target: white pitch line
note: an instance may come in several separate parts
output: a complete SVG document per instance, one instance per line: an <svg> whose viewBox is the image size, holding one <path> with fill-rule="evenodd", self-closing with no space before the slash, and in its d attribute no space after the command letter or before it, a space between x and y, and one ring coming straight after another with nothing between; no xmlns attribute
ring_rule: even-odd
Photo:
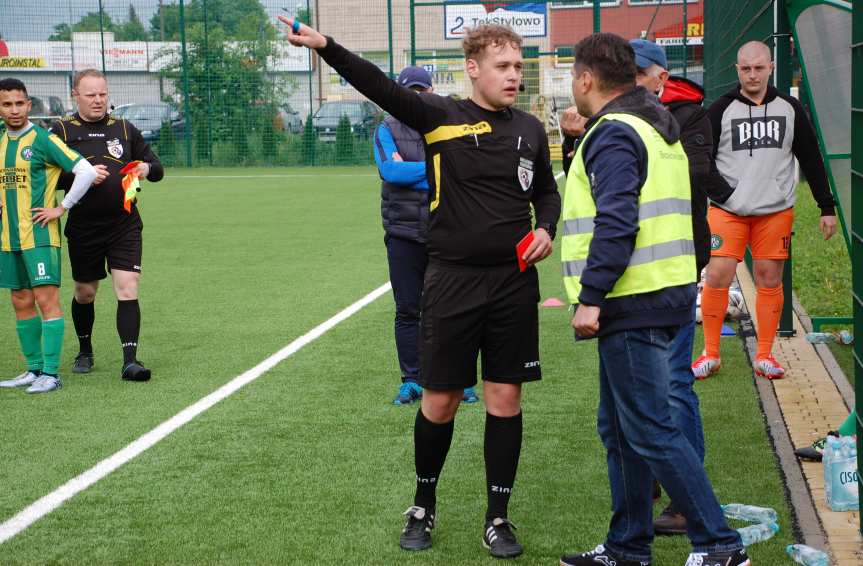
<svg viewBox="0 0 863 566"><path fill-rule="evenodd" d="M302 336L296 339L282 349L221 387L143 435L122 449L33 503L0 525L0 545L9 540L43 517L51 513L72 497L93 485L159 442L213 406L231 395L244 386L253 381L369 304L390 290L392 285L387 282ZM558 179L565 173L561 172L554 176ZM219 178L219 176L207 176L207 178Z"/></svg>
<svg viewBox="0 0 863 566"><path fill-rule="evenodd" d="M122 449L33 503L0 525L0 545L23 531L35 522L57 509L66 501L94 484L147 450L196 417L249 383L255 380L278 364L318 338L390 290L392 285L387 282L261 362L208 395L143 435Z"/></svg>

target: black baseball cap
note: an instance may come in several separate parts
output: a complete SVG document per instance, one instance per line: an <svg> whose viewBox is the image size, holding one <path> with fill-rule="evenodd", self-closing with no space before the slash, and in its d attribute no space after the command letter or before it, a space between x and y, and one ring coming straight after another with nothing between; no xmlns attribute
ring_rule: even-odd
<svg viewBox="0 0 863 566"><path fill-rule="evenodd" d="M432 78L430 73L425 68L417 66L408 66L401 71L397 79L397 83L405 87L409 88L414 86L418 86L424 89L432 88Z"/></svg>

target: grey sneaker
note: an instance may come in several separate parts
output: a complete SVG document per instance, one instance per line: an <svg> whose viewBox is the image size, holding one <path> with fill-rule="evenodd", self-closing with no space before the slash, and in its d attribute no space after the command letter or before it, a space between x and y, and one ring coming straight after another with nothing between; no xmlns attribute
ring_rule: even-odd
<svg viewBox="0 0 863 566"><path fill-rule="evenodd" d="M0 381L0 388L14 388L28 386L34 383L40 376L36 373L29 370L13 379L2 381Z"/></svg>
<svg viewBox="0 0 863 566"><path fill-rule="evenodd" d="M81 374L90 373L94 365L94 355L91 353L79 353L76 357L72 368L72 372Z"/></svg>
<svg viewBox="0 0 863 566"><path fill-rule="evenodd" d="M416 506L412 506L403 513L408 517L405 526L400 536L399 544L402 549L410 551L418 551L427 549L432 546L431 532L435 525L435 516L434 509L428 510L424 508Z"/></svg>
<svg viewBox="0 0 863 566"><path fill-rule="evenodd" d="M27 394L45 393L60 389L62 385L60 378L57 376L52 376L45 374L38 377L26 391Z"/></svg>

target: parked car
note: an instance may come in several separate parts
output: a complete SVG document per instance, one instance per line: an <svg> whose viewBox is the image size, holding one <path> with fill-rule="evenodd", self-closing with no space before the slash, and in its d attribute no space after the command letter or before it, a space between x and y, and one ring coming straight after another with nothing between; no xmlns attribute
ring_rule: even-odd
<svg viewBox="0 0 863 566"><path fill-rule="evenodd" d="M303 129L303 122L298 112L291 107L289 103L284 103L278 110L276 122L276 128L289 133L300 133Z"/></svg>
<svg viewBox="0 0 863 566"><path fill-rule="evenodd" d="M56 96L32 95L30 97L32 105L29 117L32 122L49 129L54 120L58 120L66 114L66 110L61 99Z"/></svg>
<svg viewBox="0 0 863 566"><path fill-rule="evenodd" d="M319 138L323 141L335 141L337 126L342 116L347 116L351 125L351 131L358 137L369 137L375 128L383 120L383 113L379 108L369 101L334 101L323 103L313 117L313 126Z"/></svg>
<svg viewBox="0 0 863 566"><path fill-rule="evenodd" d="M170 127L175 136L184 136L185 120L177 109L166 103L146 103L144 104L130 104L122 105L114 109L112 115L129 121L140 131L145 141L150 142L158 140L164 124L170 121Z"/></svg>
<svg viewBox="0 0 863 566"><path fill-rule="evenodd" d="M110 114L116 118L124 117L123 116L127 110L133 104L123 104L115 107L113 105L111 108Z"/></svg>

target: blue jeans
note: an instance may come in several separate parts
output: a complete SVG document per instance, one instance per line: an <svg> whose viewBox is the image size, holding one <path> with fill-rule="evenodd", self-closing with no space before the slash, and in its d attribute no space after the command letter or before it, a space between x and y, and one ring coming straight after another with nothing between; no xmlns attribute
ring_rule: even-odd
<svg viewBox="0 0 863 566"><path fill-rule="evenodd" d="M695 552L726 552L743 548L738 532L728 527L711 485L697 454L673 420L670 399L669 347L678 328L649 328L619 331L599 338L600 374L598 432L606 448L613 514L605 545L612 554L624 560L650 561L653 536L652 478L657 478L687 521L688 534Z"/></svg>
<svg viewBox="0 0 863 566"><path fill-rule="evenodd" d="M428 261L426 245L413 241L386 235L385 240L387 251L390 278L396 306L396 312L394 324L396 348L403 381L418 381L420 366L419 360L421 303L424 277Z"/></svg>
<svg viewBox="0 0 863 566"><path fill-rule="evenodd" d="M699 399L694 389L694 377L691 368L695 329L694 312L693 321L681 327L669 346L669 363L671 375L669 390L672 418L678 428L691 444L702 463L704 462L705 452L704 436L699 406Z"/></svg>

